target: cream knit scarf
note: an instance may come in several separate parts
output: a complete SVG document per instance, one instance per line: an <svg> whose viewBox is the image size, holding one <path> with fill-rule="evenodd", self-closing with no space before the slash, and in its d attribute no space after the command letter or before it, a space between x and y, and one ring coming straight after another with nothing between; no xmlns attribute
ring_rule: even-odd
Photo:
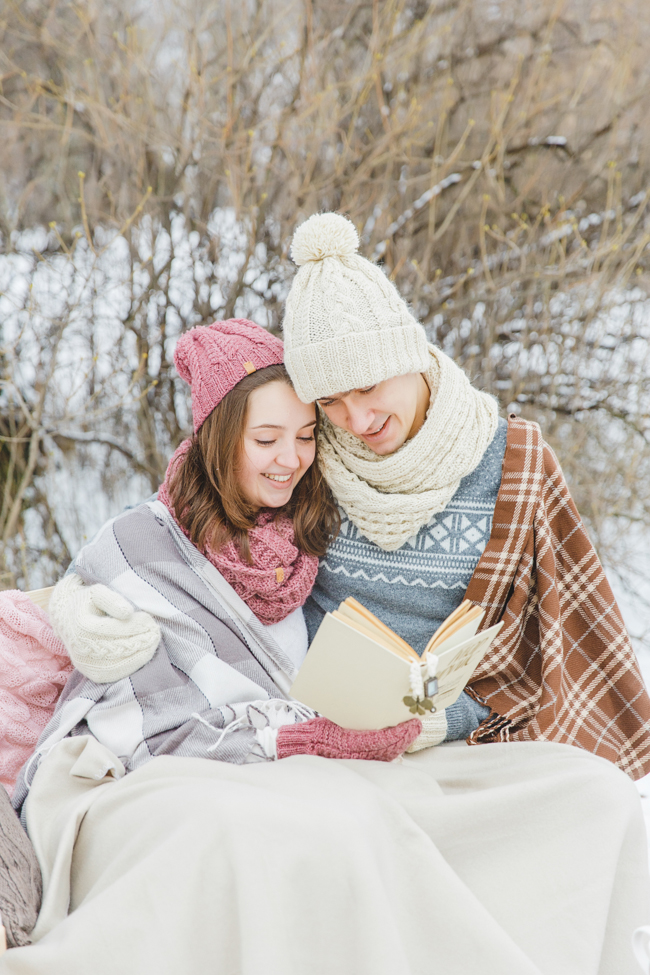
<svg viewBox="0 0 650 975"><path fill-rule="evenodd" d="M321 469L338 502L352 521L366 537L388 552L397 550L437 513L443 510L456 492L462 479L476 468L496 432L498 419L498 405L491 396L474 388L462 370L438 348L430 345L430 367L424 375L431 390L431 401L424 424L415 436L392 455L379 456L359 439L323 418L319 442L319 454Z"/></svg>

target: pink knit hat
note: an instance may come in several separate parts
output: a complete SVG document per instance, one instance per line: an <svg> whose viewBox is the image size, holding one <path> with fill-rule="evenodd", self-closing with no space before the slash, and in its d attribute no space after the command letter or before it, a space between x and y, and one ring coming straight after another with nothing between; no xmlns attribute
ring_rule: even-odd
<svg viewBox="0 0 650 975"><path fill-rule="evenodd" d="M198 326L183 334L178 341L174 355L174 360L180 377L190 385L191 392L194 433L198 430L215 407L234 386L247 375L265 367L283 362L283 343L265 329L248 320L231 319L224 321L217 321L208 326Z"/></svg>

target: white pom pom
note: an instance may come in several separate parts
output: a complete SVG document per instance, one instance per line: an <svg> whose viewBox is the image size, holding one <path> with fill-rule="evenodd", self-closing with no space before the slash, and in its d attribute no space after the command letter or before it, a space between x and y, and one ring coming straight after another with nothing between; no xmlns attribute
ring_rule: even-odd
<svg viewBox="0 0 650 975"><path fill-rule="evenodd" d="M295 233L291 246L291 257L298 266L311 262L320 261L327 257L346 257L354 255L357 251L359 244L358 234L352 222L338 213L329 212L322 214L315 214L302 223Z"/></svg>

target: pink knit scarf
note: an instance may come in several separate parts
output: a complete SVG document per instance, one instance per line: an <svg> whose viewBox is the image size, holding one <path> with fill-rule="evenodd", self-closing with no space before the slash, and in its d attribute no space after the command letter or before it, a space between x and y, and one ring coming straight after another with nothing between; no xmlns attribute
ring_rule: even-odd
<svg viewBox="0 0 650 975"><path fill-rule="evenodd" d="M266 509L260 512L255 527L249 531L249 544L253 564L244 561L235 542L230 541L216 552L207 544L203 553L244 601L263 624L268 625L281 621L305 602L313 587L318 569L318 558L300 551L294 543L294 529L292 520L284 515L278 518L277 511ZM191 442L188 438L177 449L169 463L164 481L158 493L158 499L164 503L176 520L168 488L170 480L189 448ZM185 529L179 525L186 535Z"/></svg>

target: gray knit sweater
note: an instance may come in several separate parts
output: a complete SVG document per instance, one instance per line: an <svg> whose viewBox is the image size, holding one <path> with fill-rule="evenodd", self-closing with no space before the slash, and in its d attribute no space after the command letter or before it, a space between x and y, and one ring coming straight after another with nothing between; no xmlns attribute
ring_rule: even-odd
<svg viewBox="0 0 650 975"><path fill-rule="evenodd" d="M462 480L457 492L442 512L436 515L397 551L388 553L366 538L342 512L341 532L321 561L315 586L305 606L305 614L311 642L325 613L334 609L348 596L354 596L421 654L432 635L444 620L461 602L477 563L490 535L506 445L507 423L501 419L494 437L477 468ZM447 710L448 729L447 740L466 738L489 713L489 708L477 704L464 692L457 703Z"/></svg>

